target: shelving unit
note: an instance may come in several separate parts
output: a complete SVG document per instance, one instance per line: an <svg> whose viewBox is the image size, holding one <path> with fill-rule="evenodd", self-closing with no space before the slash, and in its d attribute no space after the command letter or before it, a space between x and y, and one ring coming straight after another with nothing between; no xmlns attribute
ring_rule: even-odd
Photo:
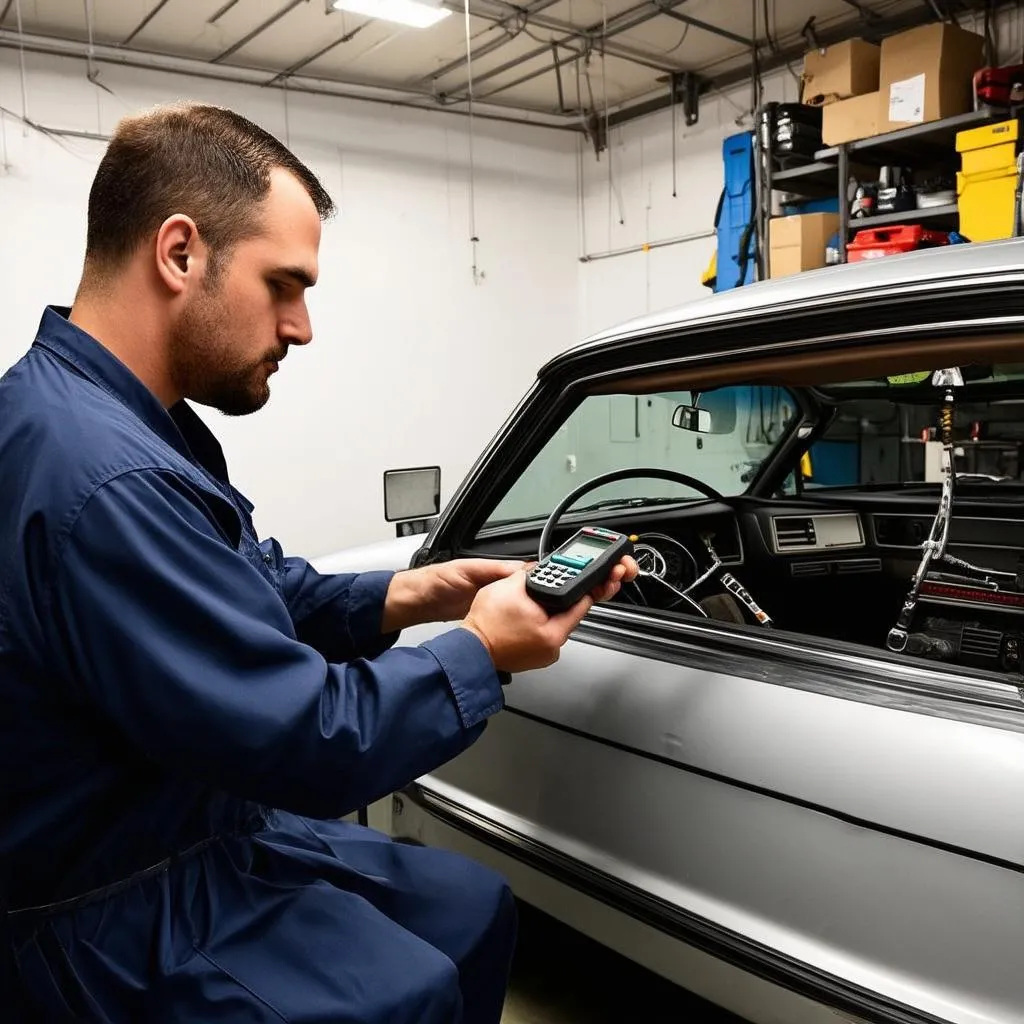
<svg viewBox="0 0 1024 1024"><path fill-rule="evenodd" d="M846 192L851 173L866 177L882 166L905 166L954 172L959 168L955 140L958 132L1019 116L1018 109L1005 110L984 107L974 111L942 120L911 126L864 139L821 149L807 163L776 171L771 132L760 123L757 137L760 151L755 163L758 168L758 269L761 280L768 276L772 199L774 192L785 192L807 200L839 196L840 262L846 262L846 247L853 231L896 224L924 224L937 230L956 230L959 221L957 203L851 220Z"/></svg>

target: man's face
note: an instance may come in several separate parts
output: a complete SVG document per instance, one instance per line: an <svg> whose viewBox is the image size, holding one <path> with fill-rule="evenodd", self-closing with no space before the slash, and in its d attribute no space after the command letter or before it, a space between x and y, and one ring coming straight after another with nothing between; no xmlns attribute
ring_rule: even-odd
<svg viewBox="0 0 1024 1024"><path fill-rule="evenodd" d="M313 337L304 292L316 282L321 224L316 208L299 180L280 167L272 170L270 191L262 204L257 234L236 244L212 280L209 265L204 279L186 297L172 328L171 349L172 372L180 392L197 403L212 406L229 415L244 415L260 409L270 397L269 378L292 344L307 344Z"/></svg>

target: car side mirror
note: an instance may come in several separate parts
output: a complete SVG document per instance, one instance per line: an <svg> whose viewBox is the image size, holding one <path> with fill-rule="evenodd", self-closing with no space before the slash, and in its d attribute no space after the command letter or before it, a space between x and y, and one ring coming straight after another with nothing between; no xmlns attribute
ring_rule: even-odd
<svg viewBox="0 0 1024 1024"><path fill-rule="evenodd" d="M402 537L428 532L440 510L441 482L441 470L438 466L388 470L383 473L385 521L396 523L397 536Z"/></svg>
<svg viewBox="0 0 1024 1024"><path fill-rule="evenodd" d="M696 433L707 434L712 433L712 416L711 411L694 406L678 405L673 413L672 422L674 427Z"/></svg>

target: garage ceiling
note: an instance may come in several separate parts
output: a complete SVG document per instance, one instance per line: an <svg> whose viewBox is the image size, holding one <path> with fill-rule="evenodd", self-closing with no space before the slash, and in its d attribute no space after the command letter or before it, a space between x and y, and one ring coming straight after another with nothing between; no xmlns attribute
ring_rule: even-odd
<svg viewBox="0 0 1024 1024"><path fill-rule="evenodd" d="M329 0L0 0L0 46L78 55L89 60L158 67L285 88L380 99L408 105L465 112L472 100L475 113L581 129L614 113L614 124L642 115L683 96L750 79L754 37L761 71L800 59L810 37L802 32L809 21L822 44L853 35L880 34L935 18L940 13L983 7L985 2L956 3L949 0L521 0L469 0L469 64L464 0L439 0L454 13L430 28L416 29L331 9Z"/></svg>

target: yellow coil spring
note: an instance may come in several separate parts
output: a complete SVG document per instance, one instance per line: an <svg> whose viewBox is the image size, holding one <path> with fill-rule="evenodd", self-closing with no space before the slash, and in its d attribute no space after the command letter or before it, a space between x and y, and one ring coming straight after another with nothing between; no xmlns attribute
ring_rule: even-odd
<svg viewBox="0 0 1024 1024"><path fill-rule="evenodd" d="M953 431L953 406L948 403L943 406L941 413L941 425L943 440L944 444L951 444Z"/></svg>

